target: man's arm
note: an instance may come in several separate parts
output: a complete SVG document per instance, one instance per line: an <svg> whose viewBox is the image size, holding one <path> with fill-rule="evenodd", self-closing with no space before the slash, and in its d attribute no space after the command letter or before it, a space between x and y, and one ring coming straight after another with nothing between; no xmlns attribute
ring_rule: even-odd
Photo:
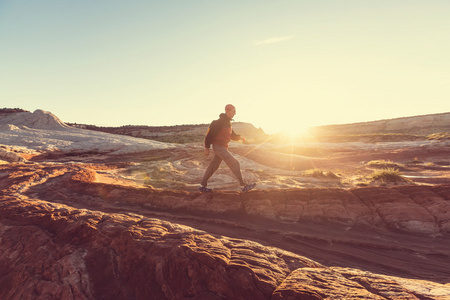
<svg viewBox="0 0 450 300"><path fill-rule="evenodd" d="M235 133L234 130L232 130L231 137L232 140L237 141L242 140L243 143L245 143L246 139L245 141L245 137L242 136Z"/></svg>
<svg viewBox="0 0 450 300"><path fill-rule="evenodd" d="M234 132L234 130L232 130L231 135L232 136L230 136L233 141L238 141L242 139L242 137Z"/></svg>
<svg viewBox="0 0 450 300"><path fill-rule="evenodd" d="M235 130L232 130L231 137L232 140L237 141L242 140L242 141L244 144L246 140L244 139L246 138L240 135L238 135L233 131Z"/></svg>

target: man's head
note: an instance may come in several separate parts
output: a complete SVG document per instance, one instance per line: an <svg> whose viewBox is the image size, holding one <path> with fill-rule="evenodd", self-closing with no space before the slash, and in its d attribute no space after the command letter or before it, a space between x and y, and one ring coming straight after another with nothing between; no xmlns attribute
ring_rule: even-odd
<svg viewBox="0 0 450 300"><path fill-rule="evenodd" d="M235 108L232 104L229 104L225 106L225 112L227 116L231 119L233 118L236 113L236 109Z"/></svg>

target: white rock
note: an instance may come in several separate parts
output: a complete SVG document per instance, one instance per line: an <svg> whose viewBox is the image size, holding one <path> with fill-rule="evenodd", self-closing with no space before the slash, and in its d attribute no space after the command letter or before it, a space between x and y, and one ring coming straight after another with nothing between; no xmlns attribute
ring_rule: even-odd
<svg viewBox="0 0 450 300"><path fill-rule="evenodd" d="M159 142L125 136L105 133L70 127L63 122L52 113L37 109L34 113L24 112L6 115L0 118L0 144L11 146L22 147L33 150L42 151L52 151L57 150L65 152L70 152L77 151L81 152L96 151L102 153L117 154L122 154L140 152L158 149L166 149L176 147L172 144Z"/></svg>

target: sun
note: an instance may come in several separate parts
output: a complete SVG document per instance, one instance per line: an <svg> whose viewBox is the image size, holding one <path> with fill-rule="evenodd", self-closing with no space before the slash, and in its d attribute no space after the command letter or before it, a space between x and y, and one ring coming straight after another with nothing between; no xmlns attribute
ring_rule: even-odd
<svg viewBox="0 0 450 300"><path fill-rule="evenodd" d="M281 122L278 122L274 123L272 127L269 127L269 133L282 135L283 137L284 135L287 140L296 140L309 136L309 131L311 126L308 125L300 122L288 122L290 123L279 121Z"/></svg>
<svg viewBox="0 0 450 300"><path fill-rule="evenodd" d="M264 132L270 135L282 135L289 139L294 139L299 138L308 134L309 129L317 124L318 120L314 112L310 112L305 106L300 103L288 103L285 101L280 100L279 103L274 104L273 102L267 103L263 101L258 106L250 108L244 108L242 118L248 121L258 127L262 128Z"/></svg>
<svg viewBox="0 0 450 300"><path fill-rule="evenodd" d="M298 126L300 127L291 128L286 131L286 134L291 137L291 138L296 139L303 137L309 134L309 126Z"/></svg>

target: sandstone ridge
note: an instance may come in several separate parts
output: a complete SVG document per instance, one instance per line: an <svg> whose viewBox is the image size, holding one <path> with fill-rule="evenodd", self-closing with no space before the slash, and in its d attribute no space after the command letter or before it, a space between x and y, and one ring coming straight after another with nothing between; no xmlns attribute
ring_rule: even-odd
<svg viewBox="0 0 450 300"><path fill-rule="evenodd" d="M231 192L222 192L202 193L171 190L145 189L136 189L125 186L114 186L95 182L95 170L84 169L79 171L72 176L73 181L61 185L72 188L75 192L95 197L101 197L106 201L127 204L131 203L154 209L177 210L223 214L239 214L254 215L287 222L296 222L300 220L326 221L332 223L348 225L364 225L423 233L437 233L450 234L450 185L423 186L364 187L347 190L335 188L316 188L251 191L247 193Z"/></svg>

